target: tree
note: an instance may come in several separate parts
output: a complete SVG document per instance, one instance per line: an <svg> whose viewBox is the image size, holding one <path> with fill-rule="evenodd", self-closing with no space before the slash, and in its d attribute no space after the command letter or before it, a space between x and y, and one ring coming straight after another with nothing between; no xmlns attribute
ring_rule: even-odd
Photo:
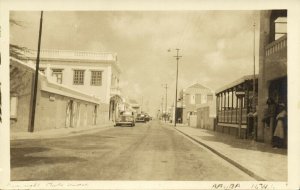
<svg viewBox="0 0 300 190"><path fill-rule="evenodd" d="M9 50L10 52L10 56L17 59L22 60L23 60L27 58L24 54L25 51L29 51L29 49L28 48L13 44L10 44ZM24 27L23 22L21 21L19 21L13 18L10 18L9 22L11 27L12 26Z"/></svg>

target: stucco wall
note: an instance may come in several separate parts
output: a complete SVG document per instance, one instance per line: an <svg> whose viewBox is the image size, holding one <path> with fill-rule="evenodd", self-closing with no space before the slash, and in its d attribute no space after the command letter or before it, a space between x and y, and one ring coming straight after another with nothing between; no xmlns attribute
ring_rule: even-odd
<svg viewBox="0 0 300 190"><path fill-rule="evenodd" d="M205 106L207 107L202 107L197 109L197 128L207 129L212 130L214 130L214 127L215 117L212 117L210 113L212 111L210 106Z"/></svg>
<svg viewBox="0 0 300 190"><path fill-rule="evenodd" d="M68 90L68 94L71 90L57 86L62 94L50 92L42 89L40 84L46 84L48 79L39 73L39 82L37 94L36 114L35 121L35 127L34 131L68 127L86 127L94 125L94 116L95 118L94 109L97 105L97 117L96 126L108 124L108 105L104 103L95 103L93 97L90 96L91 102L84 100L88 98L86 94L82 94L83 99L75 98L64 95L64 90ZM10 71L11 96L15 96L18 100L17 109L17 116L15 119L11 119L11 132L23 132L28 131L30 119L33 76L34 70L28 66L12 61ZM73 106L72 125L66 121L70 118L67 110L70 104L70 101L73 101ZM55 88L55 84L53 84L48 88ZM73 93L80 97L77 91Z"/></svg>
<svg viewBox="0 0 300 190"><path fill-rule="evenodd" d="M75 89L78 90L82 91L90 95L94 95L107 102L109 101L109 91L111 80L110 82L111 73L110 64L100 63L71 62L61 61L50 61L42 60L41 63L40 67L46 69L45 72L47 77L51 80L52 76L52 69L63 69L62 72L63 73L62 80L62 84L66 85ZM94 86L90 84L91 82L91 71L102 71L102 85L98 86ZM73 80L74 70L77 70L76 69L80 70L84 70L84 85L75 85L73 84Z"/></svg>
<svg viewBox="0 0 300 190"><path fill-rule="evenodd" d="M284 47L278 50L274 53L270 55L266 56L266 47L269 43L270 34L275 32L270 29L270 23L271 11L261 11L260 20L260 32L259 55L259 68L258 91L258 105L257 109L258 117L257 123L258 123L257 133L257 137L258 141L263 141L267 143L271 143L272 141L273 131L272 127L268 127L262 120L268 107L266 103L269 96L269 88L271 81L279 78L287 76L287 47Z"/></svg>
<svg viewBox="0 0 300 190"><path fill-rule="evenodd" d="M33 76L33 72L31 69L19 67L11 66L10 69L10 96L13 97L17 97L18 101L17 108L17 113L16 118L12 119L11 120L10 128L12 132L15 131L24 131L24 132L28 130L29 122L30 122L29 118L30 114L31 95Z"/></svg>

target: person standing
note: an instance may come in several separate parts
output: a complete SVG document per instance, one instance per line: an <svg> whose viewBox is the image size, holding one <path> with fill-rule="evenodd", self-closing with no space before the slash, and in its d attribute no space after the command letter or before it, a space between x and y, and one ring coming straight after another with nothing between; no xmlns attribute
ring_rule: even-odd
<svg viewBox="0 0 300 190"><path fill-rule="evenodd" d="M284 134L287 115L287 113L285 109L285 104L281 103L279 105L279 112L277 116L276 117L276 127L273 136L273 147L276 148L282 148L284 145L284 140L285 134Z"/></svg>

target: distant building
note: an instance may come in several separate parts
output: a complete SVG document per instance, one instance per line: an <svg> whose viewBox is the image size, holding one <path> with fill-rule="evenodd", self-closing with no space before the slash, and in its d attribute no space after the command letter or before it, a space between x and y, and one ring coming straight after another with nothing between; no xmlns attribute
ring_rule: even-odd
<svg viewBox="0 0 300 190"><path fill-rule="evenodd" d="M278 104L285 104L287 110L288 103L287 98L287 10L268 10L260 12L260 32L259 55L259 64L258 107L257 111L258 113L258 132L257 137L259 141L264 141L268 143L271 143L276 124L275 118L278 113ZM287 135L287 128L285 128L285 136ZM285 144L287 142L287 137L285 137Z"/></svg>
<svg viewBox="0 0 300 190"><path fill-rule="evenodd" d="M211 130L215 130L216 114L216 99L214 95L213 95L212 99L210 99L205 103L198 105L197 106L197 128L199 128Z"/></svg>
<svg viewBox="0 0 300 190"><path fill-rule="evenodd" d="M118 110L118 105L122 100L119 84L121 71L118 62L116 53L82 51L62 50L41 50L40 55L40 65L39 70L45 74L46 78L50 81L67 86L99 99L103 102L109 105L109 119L113 121L115 120ZM35 64L37 51L33 50L28 50L24 53L27 58L27 62Z"/></svg>
<svg viewBox="0 0 300 190"><path fill-rule="evenodd" d="M213 95L212 90L198 83L196 83L184 89L180 92L179 98L179 102L177 106L177 122L179 123L183 123L196 127L197 123L197 110L198 106L199 106L213 100Z"/></svg>

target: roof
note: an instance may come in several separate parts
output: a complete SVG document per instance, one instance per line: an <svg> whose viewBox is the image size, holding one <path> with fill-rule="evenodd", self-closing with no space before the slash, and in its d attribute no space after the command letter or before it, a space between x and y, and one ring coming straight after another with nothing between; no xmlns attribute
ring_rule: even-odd
<svg viewBox="0 0 300 190"><path fill-rule="evenodd" d="M198 83L196 83L192 85L187 88L196 88L207 89L209 88L205 87L202 85Z"/></svg>
<svg viewBox="0 0 300 190"><path fill-rule="evenodd" d="M287 23L287 17L279 17L273 22L278 23Z"/></svg>
<svg viewBox="0 0 300 190"><path fill-rule="evenodd" d="M212 92L212 90L204 86L199 83L196 83L192 85L182 90L183 91L179 93L183 93L186 94L191 93L200 93L200 94L204 93L206 94Z"/></svg>
<svg viewBox="0 0 300 190"><path fill-rule="evenodd" d="M216 94L217 94L228 89L236 86L243 83L244 82L248 80L252 80L253 79L253 75L246 75L242 77L226 85L225 85L222 87L216 90ZM255 75L256 80L258 77L258 75Z"/></svg>

